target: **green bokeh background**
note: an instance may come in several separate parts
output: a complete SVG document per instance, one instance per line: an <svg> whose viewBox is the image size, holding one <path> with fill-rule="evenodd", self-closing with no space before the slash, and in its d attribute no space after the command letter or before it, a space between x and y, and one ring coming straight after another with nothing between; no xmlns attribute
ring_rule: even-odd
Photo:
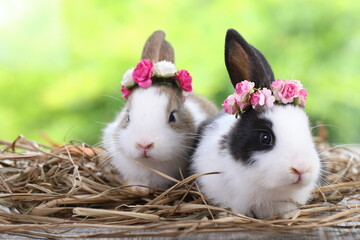
<svg viewBox="0 0 360 240"><path fill-rule="evenodd" d="M153 31L159 29L166 31L168 41L174 46L177 67L186 69L193 75L195 92L212 99L219 107L225 97L233 91L224 64L223 53L225 32L229 28L235 28L251 43L262 51L272 66L277 78L301 80L309 92L307 110L314 125L318 119L328 126L332 143L356 143L360 142L360 7L360 1L333 1L329 0L309 1L295 1L188 0L118 0L0 0L0 139L12 140L20 133L31 139L44 142L38 134L42 131L58 142L67 142L72 139L79 139L90 144L98 143L105 123L112 120L123 104L119 91L122 74L139 61L144 42Z"/></svg>

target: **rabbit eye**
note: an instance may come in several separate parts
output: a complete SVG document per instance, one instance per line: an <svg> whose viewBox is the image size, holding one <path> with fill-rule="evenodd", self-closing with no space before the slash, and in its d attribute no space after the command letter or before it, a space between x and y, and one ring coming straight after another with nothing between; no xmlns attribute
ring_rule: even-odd
<svg viewBox="0 0 360 240"><path fill-rule="evenodd" d="M169 117L168 121L171 122L176 122L175 112L177 111L172 111L169 116Z"/></svg>
<svg viewBox="0 0 360 240"><path fill-rule="evenodd" d="M129 114L128 114L125 119L125 122L128 123L130 122L130 118Z"/></svg>
<svg viewBox="0 0 360 240"><path fill-rule="evenodd" d="M267 132L261 132L259 139L260 143L263 145L269 146L273 145L273 140L271 134Z"/></svg>

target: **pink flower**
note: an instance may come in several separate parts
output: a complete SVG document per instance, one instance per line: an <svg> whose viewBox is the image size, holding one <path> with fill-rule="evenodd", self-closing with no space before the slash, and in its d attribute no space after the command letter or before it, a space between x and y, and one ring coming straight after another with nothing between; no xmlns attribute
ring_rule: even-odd
<svg viewBox="0 0 360 240"><path fill-rule="evenodd" d="M251 95L250 102L253 108L256 109L257 109L265 105L266 107L270 108L273 106L275 99L273 95L272 94L271 90L265 88L257 91Z"/></svg>
<svg viewBox="0 0 360 240"><path fill-rule="evenodd" d="M293 101L294 97L297 97L299 93L299 91L297 87L294 83L290 82L287 83L286 82L281 93L282 95L282 102L285 103L285 104Z"/></svg>
<svg viewBox="0 0 360 240"><path fill-rule="evenodd" d="M283 80L279 79L272 83L272 86L275 98L277 101L281 101L283 104L292 103L294 100L294 98L298 97L300 89L302 87L300 82L296 80Z"/></svg>
<svg viewBox="0 0 360 240"><path fill-rule="evenodd" d="M265 99L265 103L266 107L270 108L273 107L275 101L275 97L272 95L272 91L266 88L262 89L264 90L260 90L263 95L264 95Z"/></svg>
<svg viewBox="0 0 360 240"><path fill-rule="evenodd" d="M150 87L152 83L151 79L153 72L153 65L151 61L146 59L144 59L138 63L132 74L133 79L140 87L145 88Z"/></svg>
<svg viewBox="0 0 360 240"><path fill-rule="evenodd" d="M222 105L223 108L226 113L233 115L237 113L238 112L238 108L236 98L237 98L237 94L231 94L233 95L229 95Z"/></svg>
<svg viewBox="0 0 360 240"><path fill-rule="evenodd" d="M250 102L253 108L256 109L264 105L265 101L265 96L259 91L256 92L251 95Z"/></svg>
<svg viewBox="0 0 360 240"><path fill-rule="evenodd" d="M304 88L300 90L299 95L300 104L299 106L304 108L306 103L306 99L308 94L306 90L306 88L305 90Z"/></svg>
<svg viewBox="0 0 360 240"><path fill-rule="evenodd" d="M250 105L250 94L254 92L254 88L255 84L256 83L245 80L241 82L236 84L235 89L236 87L236 93L237 95L236 100L241 112L244 112Z"/></svg>
<svg viewBox="0 0 360 240"><path fill-rule="evenodd" d="M272 87L275 89L277 89L282 88L284 81L285 80L279 79L278 79L272 83Z"/></svg>
<svg viewBox="0 0 360 240"><path fill-rule="evenodd" d="M254 82L250 82L250 81L245 80L241 82L236 84L236 93L242 95L242 94L246 94L251 93L252 89L254 88L255 84Z"/></svg>
<svg viewBox="0 0 360 240"><path fill-rule="evenodd" d="M250 102L250 93L246 93L248 94L238 95L240 94L235 94L236 96L235 100L236 100L237 105L239 106L240 112L245 112L250 105L251 105Z"/></svg>
<svg viewBox="0 0 360 240"><path fill-rule="evenodd" d="M281 97L281 92L283 88L285 81L281 79L277 79L276 81L272 82L271 87L272 90L274 94L276 100L279 101L280 101L282 96Z"/></svg>
<svg viewBox="0 0 360 240"><path fill-rule="evenodd" d="M192 78L189 73L188 71L184 70L179 70L175 76L174 79L178 81L180 85L180 88L186 92L191 92L192 90Z"/></svg>
<svg viewBox="0 0 360 240"><path fill-rule="evenodd" d="M131 93L131 90L128 89L124 86L122 86L121 91L123 94L122 98L123 96L126 100L128 98Z"/></svg>

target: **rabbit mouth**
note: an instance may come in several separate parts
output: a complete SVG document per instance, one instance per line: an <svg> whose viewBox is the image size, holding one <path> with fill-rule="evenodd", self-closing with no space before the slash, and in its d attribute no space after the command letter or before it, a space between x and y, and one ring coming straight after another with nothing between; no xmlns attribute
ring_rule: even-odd
<svg viewBox="0 0 360 240"><path fill-rule="evenodd" d="M150 154L150 150L148 149L144 149L142 154L142 158L151 158Z"/></svg>
<svg viewBox="0 0 360 240"><path fill-rule="evenodd" d="M303 182L303 176L301 175L297 175L297 179L291 184L302 184Z"/></svg>
<svg viewBox="0 0 360 240"><path fill-rule="evenodd" d="M306 185L309 183L310 171L311 171L310 168L298 167L293 167L289 170L291 171L292 185Z"/></svg>
<svg viewBox="0 0 360 240"><path fill-rule="evenodd" d="M143 159L148 160L154 157L151 151L149 150L151 149L138 149L134 157L137 159L141 160Z"/></svg>
<svg viewBox="0 0 360 240"><path fill-rule="evenodd" d="M137 151L139 155L139 158L152 158L152 152L154 148L155 143L137 143L136 146Z"/></svg>
<svg viewBox="0 0 360 240"><path fill-rule="evenodd" d="M301 187L305 187L309 185L310 183L311 185L311 176L303 174L302 175L298 175L295 177L290 185L295 186Z"/></svg>

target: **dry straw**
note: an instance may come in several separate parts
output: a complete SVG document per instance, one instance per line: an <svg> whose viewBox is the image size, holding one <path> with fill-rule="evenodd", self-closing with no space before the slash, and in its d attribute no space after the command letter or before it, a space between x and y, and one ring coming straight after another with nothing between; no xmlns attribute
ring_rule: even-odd
<svg viewBox="0 0 360 240"><path fill-rule="evenodd" d="M53 238L110 237L175 236L186 233L217 233L251 231L266 231L290 233L296 233L300 230L309 230L321 227L334 228L344 228L350 223L360 222L360 208L358 208L360 188L360 158L359 154L345 147L333 147L319 140L317 144L323 160L323 168L327 173L323 178L326 184L314 190L314 198L308 205L299 207L297 214L292 219L282 219L276 216L268 219L262 220L236 214L228 210L211 205L201 193L195 181L200 175L193 175L181 181L174 180L174 186L168 189L152 189L152 195L145 196L129 191L112 171L101 149L80 144L72 144L64 146L46 146L18 137L14 142L0 141L0 207L0 232L33 236ZM102 228L111 229L108 233L99 230L99 234L91 234L84 231L78 235L65 233L70 229Z"/></svg>

